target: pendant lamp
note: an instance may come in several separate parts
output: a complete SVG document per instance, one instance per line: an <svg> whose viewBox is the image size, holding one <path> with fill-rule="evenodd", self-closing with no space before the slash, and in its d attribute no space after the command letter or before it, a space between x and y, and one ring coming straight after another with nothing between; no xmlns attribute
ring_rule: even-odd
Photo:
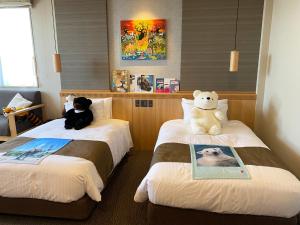
<svg viewBox="0 0 300 225"><path fill-rule="evenodd" d="M229 71L232 72L238 72L239 62L239 57L240 53L237 49L237 37L238 27L239 11L239 0L237 0L237 13L236 18L235 35L235 45L234 50L231 51L230 56L230 66Z"/></svg>
<svg viewBox="0 0 300 225"><path fill-rule="evenodd" d="M56 53L55 53L53 55L53 61L54 71L57 73L63 72L62 71L61 59L60 54Z"/></svg>
<svg viewBox="0 0 300 225"><path fill-rule="evenodd" d="M55 14L54 4L54 0L51 0L52 12L53 29L54 37L55 49L55 53L53 55L53 62L54 70L57 74L58 73L62 72L62 67L60 54L58 52L57 41L56 34L55 17L54 12Z"/></svg>

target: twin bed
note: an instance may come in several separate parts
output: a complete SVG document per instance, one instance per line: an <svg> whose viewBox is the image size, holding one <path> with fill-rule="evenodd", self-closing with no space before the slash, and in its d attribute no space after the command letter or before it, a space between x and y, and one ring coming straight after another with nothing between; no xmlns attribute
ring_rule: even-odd
<svg viewBox="0 0 300 225"><path fill-rule="evenodd" d="M101 201L101 193L114 169L133 145L130 133L129 122L115 119L97 119L89 126L81 130L65 130L64 125L64 119L57 119L38 127L23 134L12 140L0 145L0 155L5 153L7 150L12 149L37 138L52 138L71 139L72 141L55 153L45 158L39 165L7 163L0 163L0 213L55 217L74 219L83 219L88 217L97 203Z"/></svg>
<svg viewBox="0 0 300 225"><path fill-rule="evenodd" d="M150 170L137 189L134 198L136 202L148 201L148 225L180 225L185 224L194 225L233 225L237 224L250 225L297 225L297 215L300 210L300 182L252 131L240 121L228 121L223 124L223 133L217 136L191 134L189 127L184 120L172 120L163 124L160 130L152 160ZM101 193L114 169L133 145L130 133L129 122L121 120L107 118L103 120L98 120L90 126L78 131L64 129L64 119L57 119L27 132L12 140L0 145L0 154L36 138L64 138L74 140L54 154L47 157L38 165L0 163L0 213L4 213L79 219L87 218L97 203L101 201ZM192 180L189 146L191 144L205 144L228 145L235 148L244 162L251 175L251 180Z"/></svg>
<svg viewBox="0 0 300 225"><path fill-rule="evenodd" d="M148 225L162 225L167 224L178 225L182 224L197 225L201 224L206 225L232 225L236 224L263 225L270 224L274 225L297 224L297 215L300 210L300 182L284 165L250 129L240 121L228 121L223 124L223 130L221 135L214 136L208 135L195 135L191 133L188 125L182 120L174 120L164 123L160 130L149 172L142 181L137 190L134 198L136 202L149 201L148 208ZM229 179L193 180L192 175L189 144L225 145L234 147L244 162L251 176L250 180Z"/></svg>

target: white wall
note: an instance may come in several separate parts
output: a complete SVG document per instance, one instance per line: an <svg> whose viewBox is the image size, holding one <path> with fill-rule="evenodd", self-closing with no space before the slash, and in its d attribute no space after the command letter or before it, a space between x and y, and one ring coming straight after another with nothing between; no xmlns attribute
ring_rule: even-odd
<svg viewBox="0 0 300 225"><path fill-rule="evenodd" d="M300 49L300 31L299 27L300 15L300 0L289 0L288 2L280 0L273 0L273 12L269 45L269 52L266 70L265 71L265 79L264 98L257 103L262 105L258 108L257 119L257 123L256 131L266 144L278 154L288 165L299 178L300 176L300 102L299 98L300 88L300 59L299 55Z"/></svg>
<svg viewBox="0 0 300 225"><path fill-rule="evenodd" d="M53 34L52 13L51 0L33 0L32 17L32 21L34 38L36 58L37 64L37 73L38 77L39 89L42 93L42 101L46 106L44 109L44 119L52 119L61 116L61 111L59 94L61 89L60 75L54 72L53 67L52 55L55 51L54 38Z"/></svg>
<svg viewBox="0 0 300 225"><path fill-rule="evenodd" d="M172 77L180 79L181 50L182 0L136 0L110 0L108 3L108 18L109 40L110 69L126 69L135 74L144 74L142 73L158 75L161 77ZM167 40L168 44L167 55L167 60L149 61L125 61L121 60L120 33L120 21L130 19L167 19Z"/></svg>
<svg viewBox="0 0 300 225"><path fill-rule="evenodd" d="M261 118L262 117L263 107L264 93L265 87L266 73L268 68L269 50L269 44L271 28L272 19L273 7L273 0L265 0L264 5L263 19L262 23L261 40L260 44L259 61L258 66L257 85L257 89L256 87L257 93L256 116L257 118ZM260 120L258 119L255 122L255 127L259 126Z"/></svg>
<svg viewBox="0 0 300 225"><path fill-rule="evenodd" d="M181 48L182 0L166 0L162 1L158 0L142 0L138 1L134 0L110 0L108 3L108 17L109 40L110 70L115 69L127 69L136 74L149 73L163 77L169 77L180 78ZM51 9L51 0L33 0L32 19L37 65L37 70L39 85L39 89L42 93L43 102L46 106L44 113L45 119L51 119L59 117L61 113L59 93L61 89L60 75L53 72L53 67L52 56L55 50L53 34L53 30ZM127 19L152 19L157 18L167 19L168 51L167 60L155 61L121 61L120 36L120 20Z"/></svg>

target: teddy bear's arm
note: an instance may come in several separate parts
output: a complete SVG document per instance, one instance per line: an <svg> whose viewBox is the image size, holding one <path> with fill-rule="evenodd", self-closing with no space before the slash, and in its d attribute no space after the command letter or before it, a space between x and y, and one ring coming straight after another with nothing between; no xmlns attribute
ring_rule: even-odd
<svg viewBox="0 0 300 225"><path fill-rule="evenodd" d="M224 120L225 120L225 116L221 111L217 110L216 110L214 114L217 119L221 121Z"/></svg>

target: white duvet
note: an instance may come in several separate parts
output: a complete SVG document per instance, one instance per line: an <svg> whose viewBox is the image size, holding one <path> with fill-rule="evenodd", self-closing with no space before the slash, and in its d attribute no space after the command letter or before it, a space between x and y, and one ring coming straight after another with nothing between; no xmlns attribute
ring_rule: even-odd
<svg viewBox="0 0 300 225"><path fill-rule="evenodd" d="M259 166L246 166L251 176L251 180L236 180L232 179L222 180L193 180L191 172L191 163L184 163L162 162L152 166L148 173L139 186L134 197L135 202L142 202L148 199L151 203L167 206L181 208L193 209L223 213L260 215L291 218L300 212L300 182L294 175L283 169ZM189 130L189 126L182 120L173 120L165 123L161 128L156 147L163 143L206 144L210 144L229 145L235 147L266 147L260 139L249 128L239 121L230 121L226 123L223 129L222 135L215 136L203 135L193 135Z"/></svg>
<svg viewBox="0 0 300 225"><path fill-rule="evenodd" d="M14 198L29 198L42 199L57 202L67 203L78 200L86 194L92 199L96 201L101 201L101 192L104 187L102 180L97 171L93 163L85 159L74 157L55 155L51 155L42 161L39 165L0 163L0 196ZM112 119L108 120L103 120L93 124L81 130L64 130L64 119L57 119L36 128L21 135L22 137L41 138L64 138L76 140L89 140L106 142L109 146L113 157L114 165L116 166L133 145L129 128L129 122L125 121Z"/></svg>

